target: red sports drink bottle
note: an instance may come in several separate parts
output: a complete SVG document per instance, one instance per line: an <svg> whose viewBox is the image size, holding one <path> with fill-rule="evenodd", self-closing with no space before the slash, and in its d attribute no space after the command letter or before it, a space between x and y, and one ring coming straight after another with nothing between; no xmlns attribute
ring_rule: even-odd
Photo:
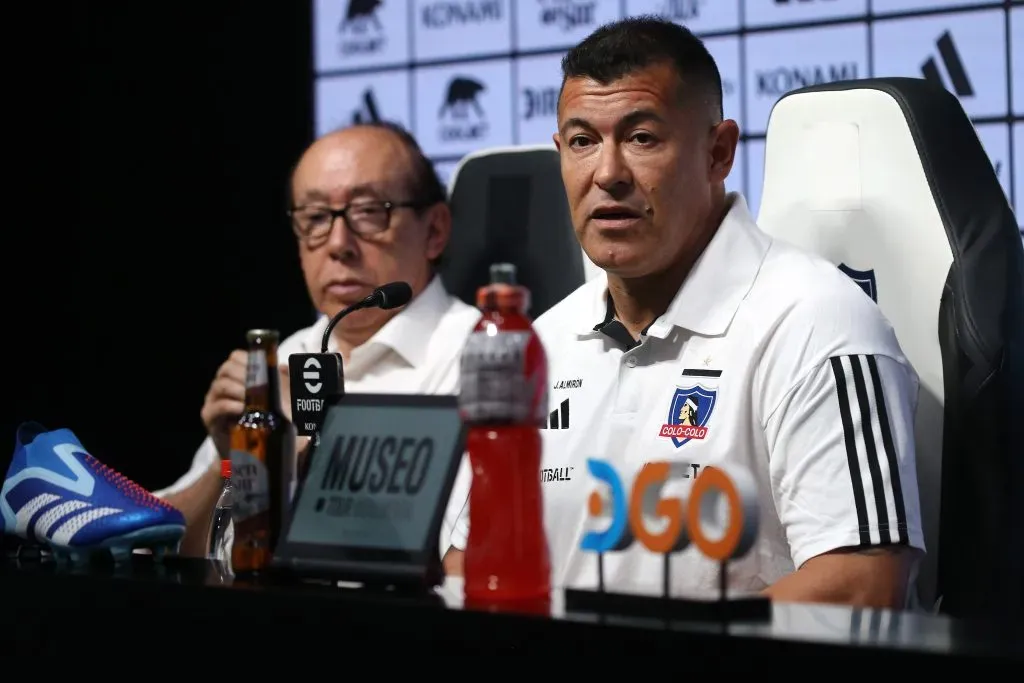
<svg viewBox="0 0 1024 683"><path fill-rule="evenodd" d="M494 264L490 270L491 284L478 289L477 304L483 315L466 344L461 360L460 406L463 419L468 425L467 446L473 473L469 499L469 532L464 557L464 595L467 606L500 607L546 613L550 608L550 560L543 520L543 504L540 476L542 446L539 428L547 414L547 363L545 351L526 314L529 304L529 290L517 284L514 264Z"/></svg>

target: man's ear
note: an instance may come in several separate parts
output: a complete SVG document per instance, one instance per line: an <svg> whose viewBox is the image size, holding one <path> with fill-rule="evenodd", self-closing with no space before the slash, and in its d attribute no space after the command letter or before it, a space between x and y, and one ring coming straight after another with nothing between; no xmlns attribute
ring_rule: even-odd
<svg viewBox="0 0 1024 683"><path fill-rule="evenodd" d="M452 226L452 218L451 211L447 203L441 202L429 209L428 231L426 243L426 257L431 261L437 259L444 251L450 238Z"/></svg>
<svg viewBox="0 0 1024 683"><path fill-rule="evenodd" d="M729 174L734 163L735 153L739 138L739 128L735 121L727 118L712 128L710 144L710 163L709 176L712 181L723 182Z"/></svg>

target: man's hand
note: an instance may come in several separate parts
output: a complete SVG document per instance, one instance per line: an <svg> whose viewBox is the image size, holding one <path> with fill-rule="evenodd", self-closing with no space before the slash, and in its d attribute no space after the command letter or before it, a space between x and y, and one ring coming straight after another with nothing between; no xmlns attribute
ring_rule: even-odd
<svg viewBox="0 0 1024 683"><path fill-rule="evenodd" d="M207 392L201 411L201 418L221 458L227 458L230 450L230 430L244 411L245 382L246 376L247 352L243 350L235 350L219 368Z"/></svg>
<svg viewBox="0 0 1024 683"><path fill-rule="evenodd" d="M444 571L447 576L464 576L464 551L451 546L442 558L442 562Z"/></svg>

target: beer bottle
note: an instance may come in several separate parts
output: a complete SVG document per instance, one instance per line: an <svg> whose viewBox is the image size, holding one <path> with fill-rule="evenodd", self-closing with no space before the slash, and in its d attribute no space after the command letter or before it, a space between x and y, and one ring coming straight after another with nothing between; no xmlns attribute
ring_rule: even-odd
<svg viewBox="0 0 1024 683"><path fill-rule="evenodd" d="M244 411L231 433L230 457L234 498L232 512L234 527L234 540L232 550L232 570L237 574L258 572L268 567L279 537L289 500L290 477L294 459L294 435L291 426L282 413L278 369L278 331L265 329L254 329L247 333L248 353Z"/></svg>

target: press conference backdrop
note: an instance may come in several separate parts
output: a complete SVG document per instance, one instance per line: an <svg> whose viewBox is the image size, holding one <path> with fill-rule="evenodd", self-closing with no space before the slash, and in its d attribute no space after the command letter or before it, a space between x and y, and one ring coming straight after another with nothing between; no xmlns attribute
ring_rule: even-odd
<svg viewBox="0 0 1024 683"><path fill-rule="evenodd" d="M318 135L355 122L377 119L395 120L412 130L446 181L463 155L484 147L551 143L560 81L559 61L566 50L601 24L625 16L651 13L669 17L700 35L718 63L723 78L725 115L738 121L743 135L729 185L744 192L755 212L759 203L764 155L764 134L772 105L788 90L807 85L874 76L908 76L930 79L956 94L973 122L1024 229L1024 0L466 0L314 0L315 126Z"/></svg>

